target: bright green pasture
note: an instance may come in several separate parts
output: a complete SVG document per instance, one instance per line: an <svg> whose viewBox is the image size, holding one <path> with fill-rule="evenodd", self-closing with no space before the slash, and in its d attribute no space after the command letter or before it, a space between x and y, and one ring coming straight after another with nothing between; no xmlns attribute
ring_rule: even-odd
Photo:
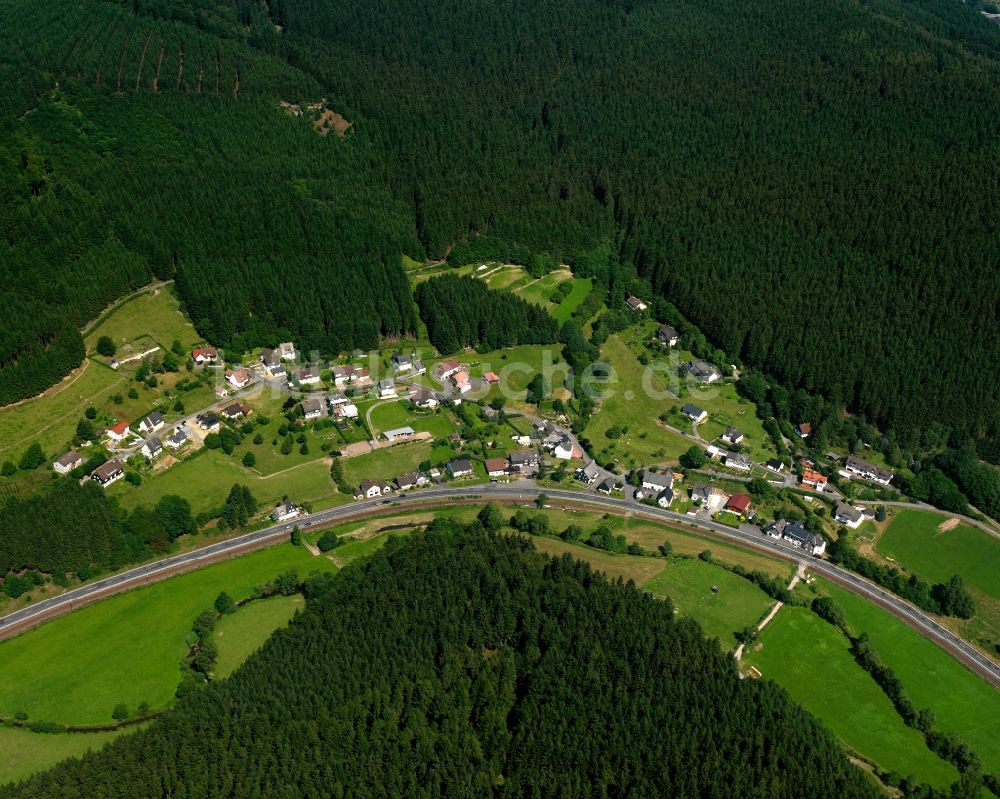
<svg viewBox="0 0 1000 799"><path fill-rule="evenodd" d="M296 568L303 577L313 570L329 570L335 568L327 559L314 557L303 548L284 544L224 562L98 602L0 643L0 714L7 716L23 709L32 718L70 724L109 724L114 706L123 702L133 710L145 700L155 709L169 704L182 675L181 662L190 641L192 622L201 611L209 608L222 590L238 600L249 595L255 585L266 582L287 569Z"/></svg>

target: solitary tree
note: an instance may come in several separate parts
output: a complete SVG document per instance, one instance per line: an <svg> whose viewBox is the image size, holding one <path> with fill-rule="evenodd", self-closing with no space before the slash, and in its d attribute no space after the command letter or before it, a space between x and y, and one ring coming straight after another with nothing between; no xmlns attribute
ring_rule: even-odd
<svg viewBox="0 0 1000 799"><path fill-rule="evenodd" d="M116 351L116 347L112 339L109 336L105 335L99 338L96 344L96 350L101 355L109 358L114 356Z"/></svg>
<svg viewBox="0 0 1000 799"><path fill-rule="evenodd" d="M339 546L341 542L337 536L330 531L325 531L320 537L317 542L317 546L321 552L327 552Z"/></svg>
<svg viewBox="0 0 1000 799"><path fill-rule="evenodd" d="M497 505L493 503L489 503L482 508L477 517L485 529L491 532L498 532L503 525L504 521L503 515Z"/></svg>
<svg viewBox="0 0 1000 799"><path fill-rule="evenodd" d="M290 540L292 545L296 546L300 546L302 543L302 538L300 529L298 525L295 525L291 531Z"/></svg>
<svg viewBox="0 0 1000 799"><path fill-rule="evenodd" d="M249 468L253 468L256 462L256 458L253 452L247 451L242 458L242 462L245 467Z"/></svg>
<svg viewBox="0 0 1000 799"><path fill-rule="evenodd" d="M549 500L549 498L544 493L540 493L535 499L535 504L537 508L542 509Z"/></svg>
<svg viewBox="0 0 1000 799"><path fill-rule="evenodd" d="M681 455L680 460L681 465L690 469L700 469L708 462L703 447L696 445L692 445Z"/></svg>
<svg viewBox="0 0 1000 799"><path fill-rule="evenodd" d="M120 722L128 719L130 715L127 705L121 702L120 704L116 705L112 714L113 719Z"/></svg>
<svg viewBox="0 0 1000 799"><path fill-rule="evenodd" d="M222 615L227 615L236 611L237 607L235 601L225 592L221 592L216 599L214 605L217 612Z"/></svg>

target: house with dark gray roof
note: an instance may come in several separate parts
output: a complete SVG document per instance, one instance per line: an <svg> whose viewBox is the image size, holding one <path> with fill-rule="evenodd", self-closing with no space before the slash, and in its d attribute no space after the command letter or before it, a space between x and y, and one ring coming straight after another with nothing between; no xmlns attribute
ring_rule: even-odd
<svg viewBox="0 0 1000 799"><path fill-rule="evenodd" d="M694 422L699 423L703 421L708 417L708 413L703 409L692 404L685 404L682 408L682 413Z"/></svg>
<svg viewBox="0 0 1000 799"><path fill-rule="evenodd" d="M677 330L671 326L665 324L660 326L657 332L657 338L664 346L673 347L678 344L680 338Z"/></svg>

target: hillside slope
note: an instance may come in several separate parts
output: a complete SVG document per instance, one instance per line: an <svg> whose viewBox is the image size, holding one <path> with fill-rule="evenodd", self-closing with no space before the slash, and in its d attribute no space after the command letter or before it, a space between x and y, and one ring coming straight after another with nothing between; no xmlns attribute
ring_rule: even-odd
<svg viewBox="0 0 1000 799"><path fill-rule="evenodd" d="M0 277L19 288L47 267L54 280L1 317L0 402L24 390L6 388L12 366L57 338L60 303L70 306L70 318L151 274L174 274L200 330L217 344L247 346L289 331L320 350L333 350L413 329L397 255L443 256L455 242L485 234L569 261L621 293L636 274L690 315L723 349L791 385L825 393L885 427L914 436L935 421L982 437L1000 437L993 370L1000 357L997 217L1000 194L1000 144L994 114L1000 103L1000 32L971 5L942 0L817 0L807 13L791 0L734 4L720 0L545 0L538 2L369 0L274 2L191 0L50 2L41 26L30 0L0 0L0 79L11 83L0 162L20 201L5 213L9 254ZM305 119L278 118L276 102L325 99L352 123L345 139L317 136ZM99 297L77 276L100 263ZM361 296L364 314L338 299Z"/></svg>
<svg viewBox="0 0 1000 799"><path fill-rule="evenodd" d="M773 684L739 680L732 661L690 621L676 620L669 605L621 584L609 584L583 564L539 557L525 540L496 537L439 521L429 533L392 543L363 566L342 572L310 601L307 610L232 677L183 699L176 711L144 732L118 741L99 754L68 763L21 786L0 789L1 797L400 796L513 796L836 797L877 797L864 774L850 765L829 734Z"/></svg>

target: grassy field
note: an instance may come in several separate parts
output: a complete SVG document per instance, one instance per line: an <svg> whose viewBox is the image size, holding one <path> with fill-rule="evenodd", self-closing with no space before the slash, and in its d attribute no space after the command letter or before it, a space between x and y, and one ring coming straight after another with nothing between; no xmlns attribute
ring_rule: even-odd
<svg viewBox="0 0 1000 799"><path fill-rule="evenodd" d="M298 609L304 607L304 600L300 595L286 597L280 596L252 602L220 620L216 627L214 634L219 653L214 676L219 679L229 676L254 652L259 649L273 632L288 623ZM311 562L308 567L314 567Z"/></svg>
<svg viewBox="0 0 1000 799"><path fill-rule="evenodd" d="M593 280L589 278L573 278L573 284L570 292L552 311L552 315L561 323L567 321L589 294L593 286Z"/></svg>
<svg viewBox="0 0 1000 799"><path fill-rule="evenodd" d="M371 421L373 428L381 433L387 430L408 426L412 427L416 432L429 432L436 438L446 437L456 430L448 411L441 409L433 413L411 413L407 408L405 400L380 403L371 410Z"/></svg>
<svg viewBox="0 0 1000 799"><path fill-rule="evenodd" d="M707 636L717 638L725 650L734 649L737 644L734 633L744 627L757 624L774 602L767 595L752 583L721 568L697 559L685 559L671 562L643 587L656 595L669 598L680 613L698 621ZM712 591L713 586L719 588L717 592Z"/></svg>
<svg viewBox="0 0 1000 799"><path fill-rule="evenodd" d="M534 537L531 541L539 551L550 555L559 556L568 553L575 558L589 563L596 571L605 573L612 580L621 577L625 580L632 580L638 585L645 584L665 568L666 561L659 558L634 556L613 554L581 545L570 544L554 538Z"/></svg>
<svg viewBox="0 0 1000 799"><path fill-rule="evenodd" d="M944 731L957 732L983 759L986 771L1000 772L1000 738L997 721L1000 717L1000 693L934 644L879 608L842 589L820 581L823 587L845 610L848 623L855 632L867 632L881 659L895 671L918 708L930 707L938 719L938 728Z"/></svg>
<svg viewBox="0 0 1000 799"><path fill-rule="evenodd" d="M0 727L0 785L23 779L52 766L66 758L80 756L89 751L96 751L115 738L129 731L87 734L38 734L23 730Z"/></svg>
<svg viewBox="0 0 1000 799"><path fill-rule="evenodd" d="M77 423L88 405L99 407L105 404L116 391L124 391L125 381L123 375L94 362L86 361L86 368L54 386L44 395L0 411L0 459L16 461L32 441L38 440L47 455L61 456L63 447L73 437Z"/></svg>
<svg viewBox="0 0 1000 799"><path fill-rule="evenodd" d="M221 506L233 484L247 484L261 508L278 503L286 495L296 502L311 502L332 496L336 490L329 475L329 464L321 457L265 477L245 467L237 460L219 450L206 450L196 457L188 459L134 487L120 481L109 488L109 493L120 497L122 505L130 509L141 505L153 506L166 494L177 494L186 498L191 504L194 513L213 510Z"/></svg>
<svg viewBox="0 0 1000 799"><path fill-rule="evenodd" d="M127 397L131 374L131 369L112 370L103 363L103 358L85 361L85 367L54 386L39 397L0 411L0 460L17 460L29 443L37 440L50 458L59 456L66 450L85 409L92 404L99 412L95 426L116 419L136 420L150 411L163 400L165 391L176 382L176 377L164 376L164 385L154 389L136 385L140 397L134 400ZM194 328L182 313L177 300L167 287L154 292L141 294L117 307L95 326L85 339L88 352L92 353L98 337L108 334L118 345L144 338L153 340L168 349L176 338L188 349L199 340ZM210 390L206 389L197 396L185 395L181 398L195 406L202 400L210 401ZM123 395L121 404L111 402L115 394ZM187 372L181 372L179 377L188 377Z"/></svg>
<svg viewBox="0 0 1000 799"><path fill-rule="evenodd" d="M960 575L976 602L977 612L970 620L948 619L949 626L965 638L988 649L1000 643L1000 542L974 527L965 523L945 532L939 532L937 527L948 518L931 512L907 509L897 512L884 532L877 540L876 547L879 552L930 582L945 582L955 574Z"/></svg>
<svg viewBox="0 0 1000 799"><path fill-rule="evenodd" d="M920 733L905 726L885 694L854 660L840 631L805 608L785 606L761 634L757 644L744 654L744 661L784 687L792 697L816 716L851 749L885 769L908 775L940 788L950 785L958 776L958 771L928 750Z"/></svg>
<svg viewBox="0 0 1000 799"><path fill-rule="evenodd" d="M592 442L599 461L606 462L613 459L630 466L642 466L676 460L694 442L658 425L658 416L676 405L677 401L666 392L667 385L662 375L649 375L649 386L657 395L651 397L643 383L644 368L633 353L619 336L611 336L602 349L602 360L612 368L618 383L608 385L610 396L604 400L585 431L585 435ZM605 437L610 428L628 429L627 433L614 440Z"/></svg>
<svg viewBox="0 0 1000 799"><path fill-rule="evenodd" d="M938 532L938 526L948 518L935 513L909 509L905 509L898 512L877 543L877 549L883 554L896 560L905 567L932 581L943 582L958 573L967 584L996 599L1000 599L1000 542L969 524L961 524L946 532Z"/></svg>
<svg viewBox="0 0 1000 799"><path fill-rule="evenodd" d="M304 576L312 570L335 568L327 559L312 557L305 549L283 544L104 600L0 643L0 713L6 716L23 709L32 718L70 724L109 724L114 706L121 701L134 710L143 700L155 708L168 705L181 678L180 663L188 645L191 625L198 613L210 607L221 590L238 600L250 594L253 587L294 566Z"/></svg>
<svg viewBox="0 0 1000 799"><path fill-rule="evenodd" d="M395 476L415 470L422 461L431 458L432 450L432 441L412 442L378 450L355 457L342 459L343 474L349 484L358 485L363 479L380 479L391 481Z"/></svg>
<svg viewBox="0 0 1000 799"><path fill-rule="evenodd" d="M98 338L107 334L118 346L146 335L151 336L162 348L169 349L174 340L179 340L186 350L191 348L201 340L191 323L181 311L171 286L138 295L119 306L89 332L85 339L88 352L93 352Z"/></svg>
<svg viewBox="0 0 1000 799"><path fill-rule="evenodd" d="M555 307L550 298L560 284L571 278L571 273L567 270L557 270L547 274L540 278L531 280L524 285L513 289L517 294L527 301L549 310Z"/></svg>

